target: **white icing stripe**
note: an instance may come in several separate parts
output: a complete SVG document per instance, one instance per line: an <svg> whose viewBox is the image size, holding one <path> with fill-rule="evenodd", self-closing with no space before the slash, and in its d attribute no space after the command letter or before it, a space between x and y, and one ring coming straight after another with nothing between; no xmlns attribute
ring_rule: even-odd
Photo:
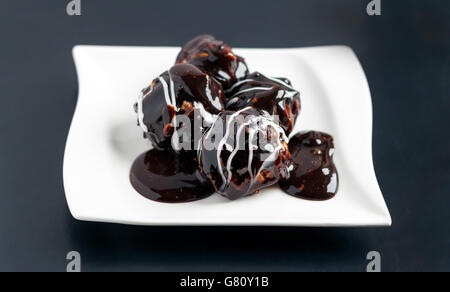
<svg viewBox="0 0 450 292"><path fill-rule="evenodd" d="M223 181L223 183L221 189L222 189L226 186L226 182L227 180L223 172L223 168L221 166L221 158L220 158L223 148L227 141L230 134L229 128L231 123L234 119L237 116L241 113L251 108L252 107L248 107L236 112L232 115L231 115L227 121L226 128L226 132L224 136L221 140L218 145L217 152L217 157L216 157L218 164L218 168Z"/></svg>
<svg viewBox="0 0 450 292"><path fill-rule="evenodd" d="M280 79L275 78L260 74L262 75L262 76L279 84L287 87L293 90L295 90L293 87ZM248 79L242 80L234 84L228 91L231 91L237 87L248 82L253 82L257 80L249 78Z"/></svg>
<svg viewBox="0 0 450 292"><path fill-rule="evenodd" d="M275 124L272 120L266 119L264 120L267 122L265 125L266 130L269 126L273 128L277 133L278 134L276 138L277 146L269 157L265 159L265 160L258 171L256 177L258 177L262 171L262 170L266 168L268 163L274 162L277 154L278 156L278 152L283 148L283 145L280 140L282 140L287 141L287 137L284 131L279 125ZM253 180L252 183L253 185Z"/></svg>
<svg viewBox="0 0 450 292"><path fill-rule="evenodd" d="M148 133L148 129L146 125L144 123L144 119L143 102L144 98L150 94L151 94L154 88L154 83L151 84L150 91L146 94L145 95L143 91L138 98L137 103L138 118L139 124L142 129L145 132L143 133Z"/></svg>
<svg viewBox="0 0 450 292"><path fill-rule="evenodd" d="M176 103L176 99L174 89L174 84L171 77L169 72L169 81L170 85L169 85L167 83L164 79L163 77L159 77L159 79L162 84L163 85L165 98L167 105L171 105L174 109L176 111L174 116L172 121L171 122L174 129L176 129L178 125L177 126L177 121L176 117L177 113L176 112L179 110ZM169 94L169 86L171 91L172 94Z"/></svg>
<svg viewBox="0 0 450 292"><path fill-rule="evenodd" d="M168 105L172 105L173 107L173 105L170 99L169 91L167 82L165 81L163 77L158 77L159 80L163 86L165 99L167 104Z"/></svg>
<svg viewBox="0 0 450 292"><path fill-rule="evenodd" d="M171 94L171 100L172 104L176 110L178 110L177 107L176 101L176 97L174 89L174 83L170 75L170 72L169 74L169 78Z"/></svg>
<svg viewBox="0 0 450 292"><path fill-rule="evenodd" d="M147 127L144 123L144 119L143 104L144 93L140 93L142 94L138 97L137 104L138 118L139 124L143 131L146 133L148 132L148 128Z"/></svg>
<svg viewBox="0 0 450 292"><path fill-rule="evenodd" d="M214 99L209 85L210 83L210 79L209 75L206 75L207 82L206 83L205 91L206 95L211 102L212 105L219 111L223 110L222 109L222 104L221 104L219 96L216 96Z"/></svg>
<svg viewBox="0 0 450 292"><path fill-rule="evenodd" d="M254 88L249 88L238 92L231 97L232 98L233 98L243 93L244 93L257 90L269 91L270 90L274 88L272 87L252 87Z"/></svg>
<svg viewBox="0 0 450 292"><path fill-rule="evenodd" d="M245 83L255 81L254 79L246 79L241 81L240 81L236 83L229 89L228 90L228 91L232 91L235 88Z"/></svg>
<svg viewBox="0 0 450 292"><path fill-rule="evenodd" d="M215 125L215 124L217 121L217 120L220 116L221 115L216 115L214 121L211 126L211 130ZM207 136L206 134L205 139L209 139L211 134L213 133L212 129L211 131L208 131Z"/></svg>
<svg viewBox="0 0 450 292"><path fill-rule="evenodd" d="M248 193L250 190L250 189L254 182L254 176L252 168L253 159L254 153L252 152L256 149L254 149L255 146L257 150L257 145L253 145L252 143L254 138L255 132L256 131L251 131L249 134L249 156L248 163L247 167L250 175L250 182L249 187L247 191Z"/></svg>
<svg viewBox="0 0 450 292"><path fill-rule="evenodd" d="M242 124L239 128L236 134L236 141L234 149L227 161L227 174L228 172L227 179L227 183L228 185L231 181L232 177L231 167L231 164L235 155L236 155L238 150L240 150L239 147L239 141L242 130L244 130L245 126L249 126L252 121L249 121L249 122Z"/></svg>
<svg viewBox="0 0 450 292"><path fill-rule="evenodd" d="M137 103L138 119L140 126L145 133L148 133L148 129L144 122L144 121L143 100L153 92L154 87L155 83L153 82L151 86L150 91L146 94L142 93L138 98ZM158 77L159 80L163 86L164 90L164 94L166 102L169 105L173 105L172 100L171 102L167 83L162 77ZM173 91L173 87L172 85L172 89Z"/></svg>
<svg viewBox="0 0 450 292"><path fill-rule="evenodd" d="M238 150L245 150L243 149L239 149L240 140L240 136L245 127L249 126L247 129L249 133L248 142L249 152L247 169L250 175L250 184L247 192L251 192L256 178L260 175L263 170L267 168L269 164L274 162L279 152L284 147L282 141L287 141L287 138L282 128L273 121L270 117L264 116L256 116L250 117L250 120L239 127L236 133L236 139L234 147L227 144L231 129L231 125L238 115L247 110L250 109L250 106L231 115L227 121L226 128L226 133L218 145L216 158L219 166L218 169L222 179L223 183L220 189L224 190L231 182L232 178L232 163ZM267 142L277 144L265 149L266 151L271 152L269 156L265 158L255 177L252 167L254 156L254 151L258 149L258 145L254 145L253 142L255 136L260 130L267 131L271 128L276 132L275 138ZM221 162L221 155L225 145L228 145L227 150L231 152L224 169ZM225 170L227 175L225 177Z"/></svg>
<svg viewBox="0 0 450 292"><path fill-rule="evenodd" d="M202 103L198 102L194 102L194 107L198 109L200 112L201 117L205 120L204 121L208 123L208 124L212 124L214 122L215 118L216 115L209 113L204 107Z"/></svg>
<svg viewBox="0 0 450 292"><path fill-rule="evenodd" d="M285 86L291 89L295 90L292 86L283 81L279 79L267 76L264 76L267 78L275 82Z"/></svg>

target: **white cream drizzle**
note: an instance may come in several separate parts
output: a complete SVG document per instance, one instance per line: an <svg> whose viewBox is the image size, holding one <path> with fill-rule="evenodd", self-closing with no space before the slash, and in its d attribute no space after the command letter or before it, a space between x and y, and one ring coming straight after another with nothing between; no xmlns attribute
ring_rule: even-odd
<svg viewBox="0 0 450 292"><path fill-rule="evenodd" d="M243 124L239 127L239 128L236 134L236 143L234 149L229 157L227 161L227 184L229 184L230 183L232 178L231 165L234 157L237 153L239 149L239 142L240 136L245 127L246 126L251 125L249 124L253 122L251 121L248 122ZM249 139L249 143L251 144L251 142Z"/></svg>
<svg viewBox="0 0 450 292"><path fill-rule="evenodd" d="M253 87L251 88L245 89L238 92L231 97L232 98L233 98L243 93L259 90L266 91L268 91L274 88L272 87Z"/></svg>
<svg viewBox="0 0 450 292"><path fill-rule="evenodd" d="M209 86L210 80L210 79L209 75L206 75L207 82L206 83L205 92L207 97L215 108L220 111L222 110L222 104L221 104L219 96L217 96L214 98L213 98L211 90Z"/></svg>
<svg viewBox="0 0 450 292"><path fill-rule="evenodd" d="M176 102L176 97L174 87L174 83L170 75L170 72L169 75L169 79L171 94L171 98L172 106L177 110L178 110Z"/></svg>
<svg viewBox="0 0 450 292"><path fill-rule="evenodd" d="M263 76L268 79L273 81L274 82L289 88L293 90L295 90L292 86L285 82L280 79L279 79L261 74ZM231 91L237 87L243 84L256 81L255 79L249 78L240 81L234 84L228 91Z"/></svg>
<svg viewBox="0 0 450 292"><path fill-rule="evenodd" d="M211 124L214 122L216 115L213 114L208 112L204 107L202 103L198 102L194 102L194 107L198 109L200 112L200 114L203 118L206 123Z"/></svg>
<svg viewBox="0 0 450 292"><path fill-rule="evenodd" d="M254 179L255 176L252 170L252 166L254 155L254 151L258 149L258 145L254 145L253 142L255 135L260 131L267 131L269 127L273 128L276 132L275 141L267 141L272 143L276 141L276 145L266 145L264 150L271 153L263 162L256 175L257 178L261 173L269 164L274 162L279 154L279 152L284 146L280 140L283 140L287 142L287 137L282 128L278 125L268 116L254 116L250 118L250 120L240 126L236 133L236 139L234 147L227 143L231 130L231 125L235 118L243 112L251 108L250 106L235 113L228 118L226 125L226 133L218 144L216 157L218 164L218 169L223 182L220 189L224 190L231 182L232 178L232 166L233 160L238 151L244 149L239 149L240 143L240 135L247 125L249 133L248 144L249 149L248 166L248 171L250 175L250 182L248 192L251 190L255 182ZM226 169L226 177L221 162L221 155L225 145L226 145L228 151L232 152L227 161L225 171ZM212 128L214 128L215 121ZM210 133L206 136L207 138Z"/></svg>
<svg viewBox="0 0 450 292"><path fill-rule="evenodd" d="M176 111L177 110L178 110L174 101L173 103L173 98L169 93L169 86L166 81L165 81L163 77L158 77L159 80L163 86L164 94L167 105L170 105L174 107ZM173 84L171 80L171 78L168 79L170 79L170 83Z"/></svg>
<svg viewBox="0 0 450 292"><path fill-rule="evenodd" d="M283 129L280 126L273 122L273 120L268 117L263 116L258 119L264 124L260 127L262 131L267 131L269 127L273 128L277 134L275 138L276 146L270 145L271 149L266 148L265 150L271 153L263 162L256 175L257 176L253 176L253 172L251 167L253 158L253 152L255 145L250 145L251 151L250 150L251 158L249 154L249 163L248 170L251 175L251 179L248 191L249 193L255 183L254 178L259 176L263 170L267 168L269 164L274 162L279 154L279 152L284 146L280 140L288 141ZM253 135L260 129L256 129L256 131L253 131ZM273 140L267 142L273 143ZM256 150L258 147L256 145Z"/></svg>
<svg viewBox="0 0 450 292"><path fill-rule="evenodd" d="M278 134L277 138L276 136L277 145L275 149L273 151L268 158L265 159L258 171L256 175L257 178L266 167L267 169L268 164L274 162L279 154L279 151L283 148L283 144L280 141L280 137L281 139L280 133L284 133L284 131L280 126L279 129L277 129L275 128L279 126L276 125L275 124L271 125L273 127L277 130ZM250 183L253 184L253 181Z"/></svg>
<svg viewBox="0 0 450 292"><path fill-rule="evenodd" d="M174 111L179 111L176 101L176 96L175 92L174 83L169 72L169 84L162 76L158 77L158 79L163 86L164 96L167 105L171 106L176 110ZM146 97L152 93L154 87L153 83L151 89L145 96L143 93L138 97L137 104L138 117L139 123L144 132L148 134L148 129L144 122L143 101ZM194 102L194 106L199 109L200 113L203 118L207 123L212 124L217 119L218 115L210 113L206 110L201 102ZM207 83L205 90L206 94L208 98L211 102L213 106L219 110L223 109L222 107L219 96L213 98L211 90ZM176 127L176 115L173 121Z"/></svg>
<svg viewBox="0 0 450 292"><path fill-rule="evenodd" d="M148 133L148 129L146 125L144 123L144 115L145 117L143 110L143 101L145 97L152 93L154 87L154 83L152 83L150 90L147 94L144 94L144 91L140 94L137 100L137 113L138 117L139 125L145 133Z"/></svg>
<svg viewBox="0 0 450 292"><path fill-rule="evenodd" d="M252 165L254 153L254 150L257 150L258 145L253 145L252 143L254 138L255 132L253 131L252 130L249 134L249 158L247 168L249 172L250 176L250 182L249 189L246 191L250 191L249 190L253 184L254 179L254 175L252 169Z"/></svg>
<svg viewBox="0 0 450 292"><path fill-rule="evenodd" d="M285 82L280 79L279 79L272 77L263 75L267 78L275 82L285 86L293 90L295 90L292 86Z"/></svg>
<svg viewBox="0 0 450 292"><path fill-rule="evenodd" d="M236 83L229 89L227 90L231 91L235 88L243 84L248 82L255 81L254 79L244 79L246 80L242 80Z"/></svg>
<svg viewBox="0 0 450 292"><path fill-rule="evenodd" d="M223 183L221 189L223 189L226 185L227 179L224 174L221 165L221 160L220 156L224 146L227 142L228 138L230 134L230 125L233 120L241 113L246 110L251 109L251 107L247 107L243 109L236 112L228 118L226 125L226 131L224 136L219 143L217 149L217 159L219 172L222 178Z"/></svg>
<svg viewBox="0 0 450 292"><path fill-rule="evenodd" d="M226 72L221 70L222 71L218 71L217 74L226 80L232 79L231 78L231 76L227 73Z"/></svg>

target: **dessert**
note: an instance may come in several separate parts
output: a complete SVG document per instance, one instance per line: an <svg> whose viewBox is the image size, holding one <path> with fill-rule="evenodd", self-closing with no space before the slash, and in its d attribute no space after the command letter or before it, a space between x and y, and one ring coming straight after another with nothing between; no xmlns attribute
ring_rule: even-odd
<svg viewBox="0 0 450 292"><path fill-rule="evenodd" d="M225 98L221 85L213 78L212 78L193 65L187 64L178 64L173 67L156 78L148 88L144 89L141 96L135 106L135 110L138 115L138 123L144 131L145 137L149 138L155 148L162 149L173 149L172 140L175 128L179 126L174 119L177 116L188 117L192 124L194 124L194 118L200 120L199 126L203 128L203 124L212 123L214 116L223 111Z"/></svg>
<svg viewBox="0 0 450 292"><path fill-rule="evenodd" d="M330 135L319 132L312 131L308 132L300 133L290 139L289 148L291 151L291 161L293 168L288 179L281 179L280 184L282 190L289 194L300 198L312 200L327 200L332 198L336 195L338 188L338 176L336 168L333 161L334 149L334 144L333 139Z"/></svg>
<svg viewBox="0 0 450 292"><path fill-rule="evenodd" d="M142 93L135 105L139 125L144 132L144 136L151 141L154 148L139 156L133 164L130 175L131 184L141 195L158 202L172 203L189 202L206 198L216 192L230 200L234 200L258 193L262 189L278 184L284 192L295 197L311 200L328 200L336 195L338 188L338 173L333 162L334 142L330 135L319 132L306 132L295 135L289 139L301 110L300 94L287 78L273 78L258 72L250 73L244 59L233 53L231 47L209 35L202 35L185 44L177 58L175 65L155 79Z"/></svg>
<svg viewBox="0 0 450 292"><path fill-rule="evenodd" d="M195 38L189 42L183 47L176 60L177 64L182 63L186 63L194 65L209 74L221 83L225 90L237 81L245 77L248 73L248 68L243 58L233 53L232 48L223 42L224 41L216 40L212 35L202 35Z"/></svg>
<svg viewBox="0 0 450 292"><path fill-rule="evenodd" d="M226 110L236 111L243 108L249 106L265 111L271 115L278 117L280 124L288 135L291 133L296 120L300 113L300 93L292 87L291 82L285 78L276 78L268 77L258 72L250 74L244 79L234 84L225 94L229 97L225 105Z"/></svg>
<svg viewBox="0 0 450 292"><path fill-rule="evenodd" d="M199 150L199 161L204 173L210 178L218 193L232 200L240 198L254 193L261 189L277 183L281 178L289 178L289 160L290 156L287 143L287 138L282 128L273 121L271 116L266 113L250 107L234 112L226 112L218 118L209 131L205 133L201 142L201 146Z"/></svg>

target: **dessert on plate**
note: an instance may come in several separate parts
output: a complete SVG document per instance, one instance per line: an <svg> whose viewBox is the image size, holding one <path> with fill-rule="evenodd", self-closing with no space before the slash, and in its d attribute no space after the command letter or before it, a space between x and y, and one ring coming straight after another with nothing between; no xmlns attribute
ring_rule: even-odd
<svg viewBox="0 0 450 292"><path fill-rule="evenodd" d="M253 195L265 188L278 184L283 191L295 197L311 200L328 200L336 195L339 183L338 173L333 162L334 145L333 138L328 134L314 131L295 134L292 132L301 110L300 93L286 77L273 77L257 72L250 73L244 58L235 54L230 46L210 35L201 35L186 44L177 57L174 65L153 80L149 86L143 90L134 107L137 114L138 125L142 128L145 137L151 141L153 148L137 158L132 167L130 175L131 184L142 195L154 201L170 203L189 202L202 199L217 193L231 200Z"/></svg>

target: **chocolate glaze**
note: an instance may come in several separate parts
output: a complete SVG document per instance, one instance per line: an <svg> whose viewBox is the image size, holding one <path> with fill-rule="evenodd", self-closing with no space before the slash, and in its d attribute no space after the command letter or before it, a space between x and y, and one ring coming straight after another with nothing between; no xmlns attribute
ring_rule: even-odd
<svg viewBox="0 0 450 292"><path fill-rule="evenodd" d="M226 110L235 111L250 106L257 109L265 111L271 115L278 116L280 124L288 135L290 134L300 113L300 94L297 90L293 89L290 81L285 78L274 78L268 77L258 72L247 75L246 80L242 80L233 85L226 93L228 99L225 105Z"/></svg>
<svg viewBox="0 0 450 292"><path fill-rule="evenodd" d="M199 153L199 160L204 173L209 177L215 187L217 192L226 197L233 200L255 193L261 189L277 183L281 177L288 177L288 163L290 154L288 150L287 139L282 128L275 124L268 114L251 108L247 108L236 112L226 112L221 115L208 132L204 135ZM213 133L220 133L216 138Z"/></svg>
<svg viewBox="0 0 450 292"><path fill-rule="evenodd" d="M290 178L281 180L280 185L283 191L293 196L305 199L318 201L331 199L335 196L338 190L339 180L337 171L333 161L334 146L333 139L330 135L324 133L312 131L298 134L291 138L289 144L289 148L291 152L291 161L293 169L290 173Z"/></svg>
<svg viewBox="0 0 450 292"><path fill-rule="evenodd" d="M191 124L194 125L194 119L207 120L212 122L213 116L223 111L225 98L221 85L215 80L196 67L190 64L178 64L162 74L152 82L151 86L143 90L142 109L143 118L142 120L146 131L145 135L150 139L154 147L158 149L172 149L171 140L175 128L172 122L175 115L187 115L191 120ZM201 106L204 110L200 111L194 111ZM139 106L137 103L134 108L138 111ZM192 145L197 145L197 142L192 141ZM200 122L200 126L204 123Z"/></svg>
<svg viewBox="0 0 450 292"><path fill-rule="evenodd" d="M192 64L210 74L221 83L224 88L228 88L238 80L245 77L248 73L248 69L244 59L241 57L234 54L231 47L224 43L223 41L217 40L212 35L201 35L188 42L182 49L177 58L176 63L187 63Z"/></svg>
<svg viewBox="0 0 450 292"><path fill-rule="evenodd" d="M130 177L133 187L144 196L152 200L171 203L188 202L205 198L216 192L232 200L256 193L261 189L278 183L285 192L296 197L312 200L326 200L335 196L338 189L338 174L333 161L333 137L319 132L306 132L295 135L288 144L287 137L292 131L301 109L300 95L287 78L272 78L257 72L249 74L244 59L234 54L229 46L209 35L202 35L187 43L177 57L176 65L156 78L148 88L144 89L135 106L139 124L155 148L139 156L132 166ZM179 130L181 115L187 116L191 124L191 136L185 139L195 149L200 146L199 151L175 149L172 144L175 129ZM181 130L187 128L184 120L181 124Z"/></svg>
<svg viewBox="0 0 450 292"><path fill-rule="evenodd" d="M176 153L170 150L161 150L153 149L139 156L134 163L131 170L130 179L133 186L140 194L149 199L160 202L171 203L178 203L189 202L206 198L215 192L214 188L207 178L204 177L199 170L195 152L190 152Z"/></svg>

